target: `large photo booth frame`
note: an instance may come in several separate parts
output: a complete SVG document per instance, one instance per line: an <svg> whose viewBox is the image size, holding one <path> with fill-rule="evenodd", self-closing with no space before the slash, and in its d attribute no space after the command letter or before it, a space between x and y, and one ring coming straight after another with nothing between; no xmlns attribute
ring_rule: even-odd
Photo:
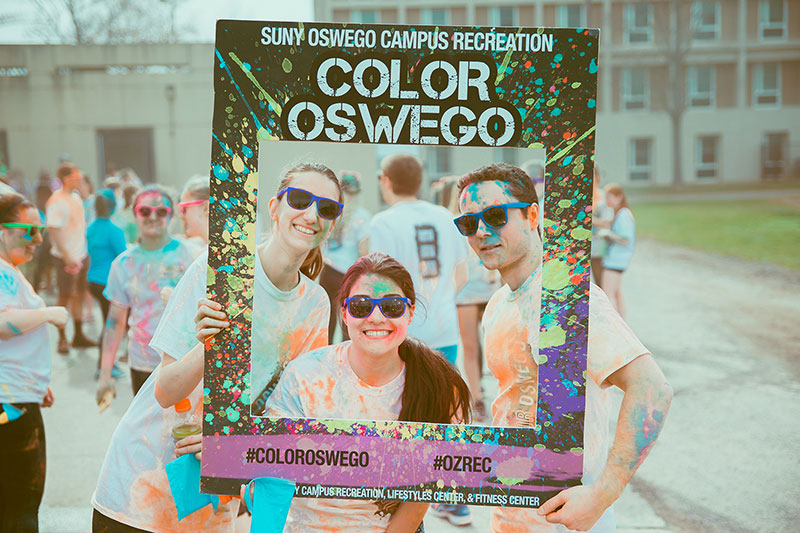
<svg viewBox="0 0 800 533"><path fill-rule="evenodd" d="M232 324L206 343L204 375L202 490L211 494L239 494L240 485L260 476L278 477L297 482L296 496L421 501L536 507L561 490L580 483L582 473L587 339L588 335L592 186L599 30L591 29L441 27L222 20L218 22L215 49L211 174L210 233L207 291L210 298L222 304ZM531 365L538 365L537 422L533 428L428 424L391 421L358 421L266 418L251 415L250 360L255 254L259 142L277 141L354 143L451 145L544 148L546 152L540 345L531 349ZM369 464L347 469L265 460L295 447L300 438L308 449L343 450L369 454ZM377 118L383 114L398 127L379 129ZM462 468L466 457L480 467ZM441 468L448 456L451 470ZM253 461L253 449L264 461Z"/></svg>

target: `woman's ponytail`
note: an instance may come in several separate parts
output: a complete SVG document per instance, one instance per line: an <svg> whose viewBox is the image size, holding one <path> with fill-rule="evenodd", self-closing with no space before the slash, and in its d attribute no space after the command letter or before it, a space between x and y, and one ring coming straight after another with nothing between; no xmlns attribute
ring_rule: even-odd
<svg viewBox="0 0 800 533"><path fill-rule="evenodd" d="M412 422L451 423L469 424L471 418L470 407L471 403L469 388L460 375L442 355L415 339L408 338L399 346L399 355L406 365L405 384L401 400L402 404L399 420Z"/></svg>
<svg viewBox="0 0 800 533"><path fill-rule="evenodd" d="M320 247L318 246L309 251L305 259L300 268L301 272L312 280L316 280L320 274L324 265L322 253Z"/></svg>

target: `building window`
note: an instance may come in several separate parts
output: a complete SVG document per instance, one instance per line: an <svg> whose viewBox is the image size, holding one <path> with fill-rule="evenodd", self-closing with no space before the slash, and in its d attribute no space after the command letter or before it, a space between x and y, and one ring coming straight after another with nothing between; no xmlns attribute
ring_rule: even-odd
<svg viewBox="0 0 800 533"><path fill-rule="evenodd" d="M518 26L518 12L517 8L508 6L502 6L498 7L490 7L488 12L489 14L489 26Z"/></svg>
<svg viewBox="0 0 800 533"><path fill-rule="evenodd" d="M689 107L699 108L706 107L713 107L715 100L715 67L707 65L705 66L693 66L689 67L687 72L688 84L688 103Z"/></svg>
<svg viewBox="0 0 800 533"><path fill-rule="evenodd" d="M633 68L622 70L622 108L625 110L641 110L649 108L648 107L649 78L647 69L641 68Z"/></svg>
<svg viewBox="0 0 800 533"><path fill-rule="evenodd" d="M779 63L766 63L753 66L753 102L755 106L775 106L780 105L781 101L780 87L781 85Z"/></svg>
<svg viewBox="0 0 800 533"><path fill-rule="evenodd" d="M779 133L768 133L764 135L762 142L762 178L777 178L783 176L786 170L786 160L788 140L788 134L784 132Z"/></svg>
<svg viewBox="0 0 800 533"><path fill-rule="evenodd" d="M719 3L716 1L702 0L693 2L691 12L691 21L693 36L694 40L717 40L719 33Z"/></svg>
<svg viewBox="0 0 800 533"><path fill-rule="evenodd" d="M696 174L697 178L714 178L718 177L719 156L719 136L702 136L697 138L696 157Z"/></svg>
<svg viewBox="0 0 800 533"><path fill-rule="evenodd" d="M627 4L625 11L625 34L628 43L646 43L652 41L652 5L648 3Z"/></svg>
<svg viewBox="0 0 800 533"><path fill-rule="evenodd" d="M784 38L786 34L786 4L785 0L761 0L759 4L759 34L762 39Z"/></svg>
<svg viewBox="0 0 800 533"><path fill-rule="evenodd" d="M582 5L561 5L556 7L556 27L567 27L576 28L585 27L584 11Z"/></svg>
<svg viewBox="0 0 800 533"><path fill-rule="evenodd" d="M449 25L449 10L445 8L435 8L433 9L421 9L421 23L431 25Z"/></svg>
<svg viewBox="0 0 800 533"><path fill-rule="evenodd" d="M632 181L649 181L652 177L652 150L653 140L649 138L631 139L629 150L629 179Z"/></svg>
<svg viewBox="0 0 800 533"><path fill-rule="evenodd" d="M379 15L377 10L355 9L351 11L350 21L354 23L371 24L378 23Z"/></svg>

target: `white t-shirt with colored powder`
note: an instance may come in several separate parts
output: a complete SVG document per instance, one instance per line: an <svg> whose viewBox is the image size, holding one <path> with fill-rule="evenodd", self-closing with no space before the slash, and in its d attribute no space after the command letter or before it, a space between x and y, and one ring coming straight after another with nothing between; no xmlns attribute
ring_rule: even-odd
<svg viewBox="0 0 800 533"><path fill-rule="evenodd" d="M298 357L287 366L274 392L267 403L268 415L275 417L325 418L360 420L397 420L402 407L401 398L405 383L405 367L391 382L379 387L373 387L360 380L348 363L348 352L351 342L347 341L336 345L324 347ZM389 524L390 515L380 516L376 502L364 500L296 498L292 501L284 533L326 532L384 532Z"/></svg>
<svg viewBox="0 0 800 533"><path fill-rule="evenodd" d="M160 369L156 369L137 394L116 429L109 447L92 501L93 508L115 520L144 530L185 532L206 531L233 531L237 500L220 507L216 513L209 505L178 522L175 508L164 467L175 458L171 430L178 419L173 408L162 409L154 397L155 381ZM278 291L269 280L257 258L254 291L255 304L252 351L256 360L287 361L327 343L328 299L323 289L303 275L298 286L288 292ZM179 360L196 345L194 319L198 300L206 296L207 253L192 263L175 289L151 342L150 346ZM200 419L202 412L202 380L189 397L195 414ZM236 382L231 388L246 397L243 383Z"/></svg>
<svg viewBox="0 0 800 533"><path fill-rule="evenodd" d="M512 292L506 284L494 294L487 306L484 317L485 351L488 367L499 382L499 394L492 406L493 426L523 427L535 422L537 402L521 398L535 389L538 382L538 368L533 358L531 348L538 349L539 341L542 270L540 267L520 288ZM604 468L613 437L609 432L609 421L612 414L608 377L638 357L649 352L615 310L605 294L600 288L592 283L590 291L590 315L588 344L584 446L583 484L589 484L596 480ZM564 526L549 524L532 509L510 508L493 508L491 516L491 531L495 533L567 532ZM615 531L615 524L612 506L590 530L595 533ZM523 375L526 369L532 370L528 375Z"/></svg>
<svg viewBox="0 0 800 533"><path fill-rule="evenodd" d="M398 203L372 217L368 232L370 251L383 252L398 260L411 274L418 300L413 320L409 328L409 335L419 339L435 349L458 344L460 340L456 303L455 269L458 264L466 260L468 251L466 240L461 236L453 223L453 214L445 208L421 200Z"/></svg>
<svg viewBox="0 0 800 533"><path fill-rule="evenodd" d="M62 242L67 252L76 260L82 260L88 256L86 233L87 226L83 202L79 195L75 192L67 192L62 189L53 193L46 203L46 222L48 227L62 229ZM60 251L53 241L51 250L52 256L63 259Z"/></svg>
<svg viewBox="0 0 800 533"><path fill-rule="evenodd" d="M49 336L47 325L45 324L23 334L0 340L0 403L40 403L45 395L51 375ZM45 303L17 268L0 258L0 312L12 309L44 309Z"/></svg>
<svg viewBox="0 0 800 533"><path fill-rule="evenodd" d="M147 250L137 244L129 248L113 261L104 294L108 300L128 310L129 342L128 348L131 368L142 371L150 372L160 364L161 355L148 345L165 309L159 292L166 287L175 287L195 257L192 249L183 242L173 238L168 244L158 250Z"/></svg>

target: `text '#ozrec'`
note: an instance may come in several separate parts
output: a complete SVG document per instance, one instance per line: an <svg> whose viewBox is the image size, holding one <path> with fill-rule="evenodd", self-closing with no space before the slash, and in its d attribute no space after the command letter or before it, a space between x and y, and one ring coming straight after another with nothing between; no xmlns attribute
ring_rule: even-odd
<svg viewBox="0 0 800 533"><path fill-rule="evenodd" d="M333 56L322 59L311 69L310 80L313 93L296 97L287 102L282 113L282 128L285 136L298 140L328 140L338 142L350 141L376 143L475 145L502 146L516 142L521 129L519 112L511 105L498 99L495 90L496 65L472 57L462 59L457 56L423 60L411 70L403 57L369 56Z"/></svg>

